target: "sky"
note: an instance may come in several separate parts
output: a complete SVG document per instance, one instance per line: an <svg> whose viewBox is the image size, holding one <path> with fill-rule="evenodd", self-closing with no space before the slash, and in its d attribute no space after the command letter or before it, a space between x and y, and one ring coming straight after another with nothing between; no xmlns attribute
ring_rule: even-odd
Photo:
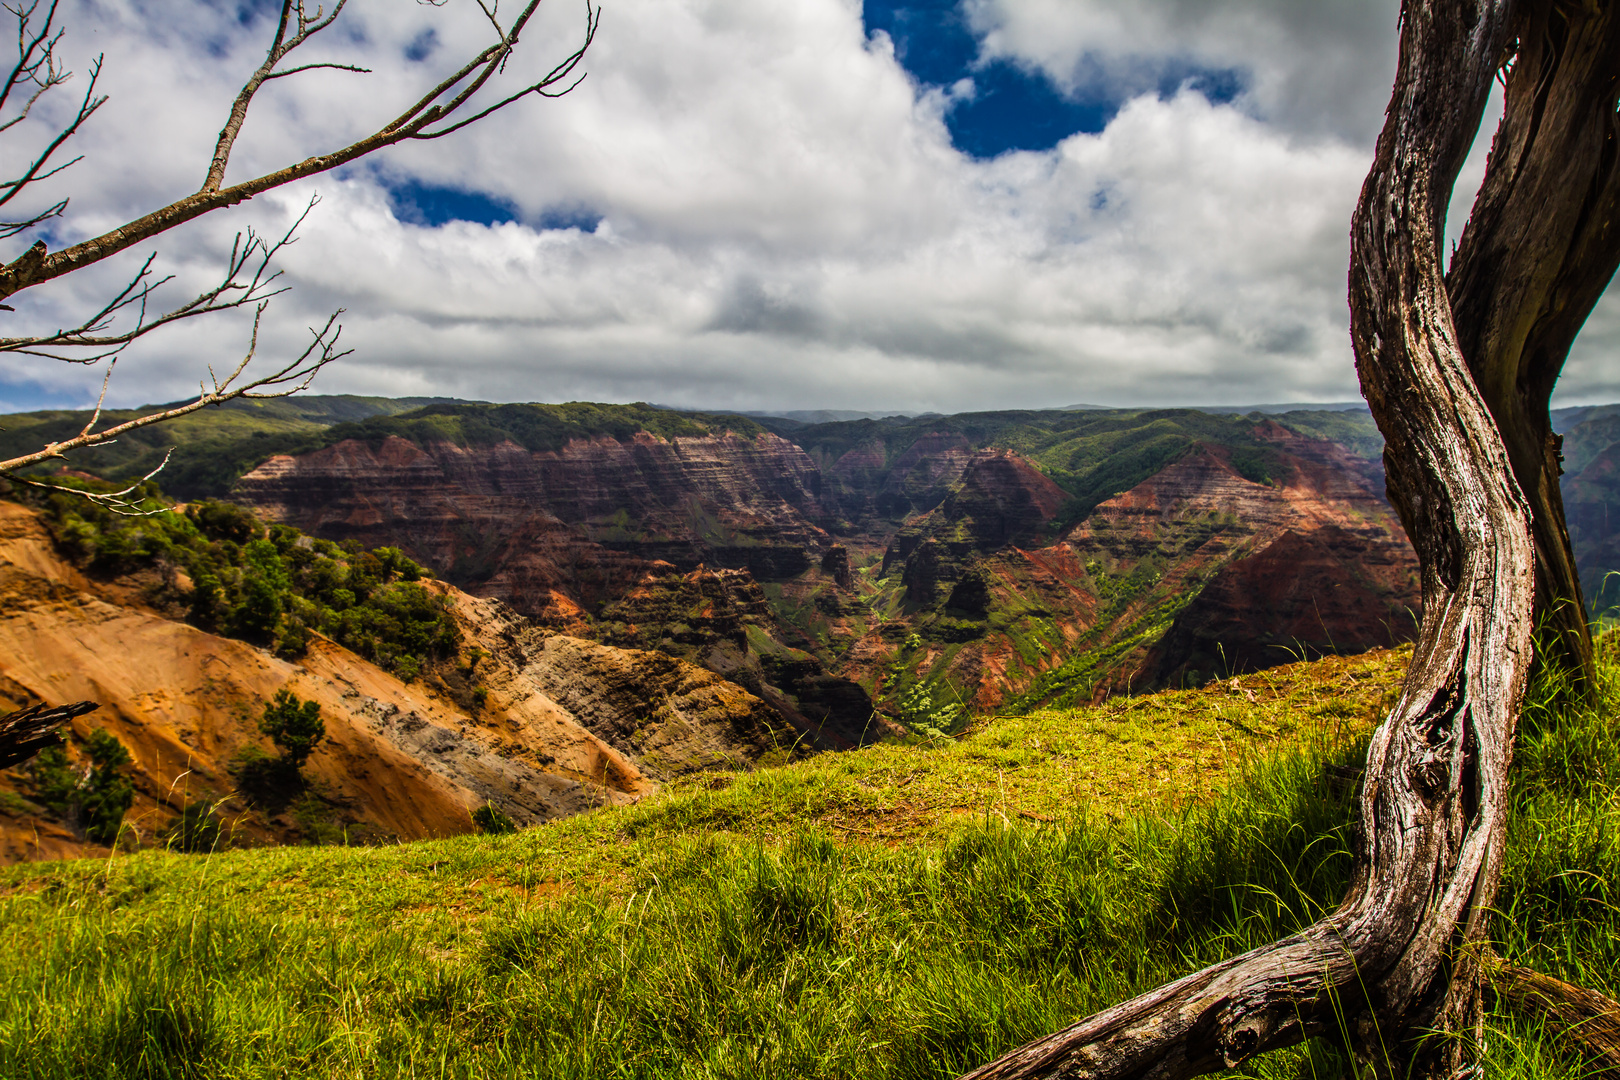
<svg viewBox="0 0 1620 1080"><path fill-rule="evenodd" d="M1348 223L1394 77L1398 2L1388 0L607 0L581 85L561 99L528 98L445 140L397 147L185 225L95 268L20 295L7 327L47 329L82 320L149 254L172 280L159 295L178 303L213 280L238 231L279 235L316 195L318 200L280 264L288 288L266 311L257 364L298 352L309 331L339 307L347 356L321 373L314 392L528 401L646 401L688 408L922 410L1348 401L1358 396L1347 330ZM42 234L52 249L100 233L197 189L236 90L263 58L277 8L263 0L64 0L63 56L77 75L3 138L12 161L75 104L91 59L104 56L99 86L111 97L71 144L82 160L40 187L40 203L70 198L68 213ZM304 47L301 60L362 65L370 74L322 69L271 82L254 101L226 179L234 183L368 135L489 41L491 30L472 1L351 0L337 24ZM118 406L179 399L247 349L248 318L231 312L156 332L121 357L108 398ZM1620 302L1606 296L1574 348L1554 404L1620 401ZM0 410L86 405L100 389L101 371L10 356L0 360ZM585 24L583 0L545 0L494 91L516 90L575 48ZM1491 110L1451 207L1454 236L1482 175ZM0 242L8 261L37 236Z"/></svg>

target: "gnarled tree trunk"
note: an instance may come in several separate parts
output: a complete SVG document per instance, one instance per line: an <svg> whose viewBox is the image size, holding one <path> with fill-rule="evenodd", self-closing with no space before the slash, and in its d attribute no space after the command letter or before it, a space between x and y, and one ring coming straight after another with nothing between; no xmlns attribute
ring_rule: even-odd
<svg viewBox="0 0 1620 1080"><path fill-rule="evenodd" d="M1553 432L1547 404L1570 347L1620 263L1620 164L1615 103L1620 92L1620 3L1518 3L1509 26L1515 53L1504 82L1504 116L1493 143L1487 173L1446 279L1458 344L1501 433L1518 483L1531 505L1542 660L1565 668L1579 685L1590 684L1594 674L1591 637L1560 495L1560 440Z"/></svg>
<svg viewBox="0 0 1620 1080"><path fill-rule="evenodd" d="M1386 439L1390 486L1422 563L1425 620L1399 701L1373 737L1361 807L1364 848L1349 895L1335 912L1299 934L1218 964L1080 1022L971 1073L971 1077L1178 1077L1198 1075L1316 1034L1347 1030L1354 1051L1383 1075L1456 1076L1470 1063L1483 1012L1479 961L1487 910L1497 888L1516 718L1530 663L1535 564L1529 513L1496 426L1460 348L1444 274L1442 226L1456 174L1475 136L1490 85L1511 40L1511 0L1411 0L1404 6L1399 68L1386 123L1353 221L1350 290L1353 339L1363 390Z"/></svg>

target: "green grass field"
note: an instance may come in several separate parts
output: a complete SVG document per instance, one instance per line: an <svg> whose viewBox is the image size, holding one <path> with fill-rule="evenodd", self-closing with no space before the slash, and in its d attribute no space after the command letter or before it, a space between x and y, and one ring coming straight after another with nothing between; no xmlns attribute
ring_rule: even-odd
<svg viewBox="0 0 1620 1080"><path fill-rule="evenodd" d="M1114 701L1096 708L980 720L961 739L885 745L747 774L704 774L642 803L497 837L474 836L383 848L279 848L190 856L151 851L103 861L22 866L0 870L0 1074L9 1077L949 1077L1103 1006L1306 923L1335 902L1347 882L1353 795L1336 776L1358 761L1366 733L1400 678L1404 653L1383 653L1281 669L1196 691ZM1531 703L1516 767L1516 802L1497 931L1505 955L1611 994L1620 989L1620 776L1611 685L1596 708L1574 712ZM1489 1042L1491 1076L1576 1078L1583 1072L1535 1032L1496 1016ZM1345 1069L1332 1046L1314 1045L1257 1059L1242 1075L1337 1078Z"/></svg>

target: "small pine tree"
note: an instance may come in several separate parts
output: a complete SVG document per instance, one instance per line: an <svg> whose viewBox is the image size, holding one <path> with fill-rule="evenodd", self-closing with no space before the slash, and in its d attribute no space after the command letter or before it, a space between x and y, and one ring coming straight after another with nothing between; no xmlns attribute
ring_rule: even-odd
<svg viewBox="0 0 1620 1080"><path fill-rule="evenodd" d="M271 703L267 705L260 723L260 731L270 738L281 751L282 759L296 772L325 737L325 726L316 701L302 701L285 688L278 691Z"/></svg>

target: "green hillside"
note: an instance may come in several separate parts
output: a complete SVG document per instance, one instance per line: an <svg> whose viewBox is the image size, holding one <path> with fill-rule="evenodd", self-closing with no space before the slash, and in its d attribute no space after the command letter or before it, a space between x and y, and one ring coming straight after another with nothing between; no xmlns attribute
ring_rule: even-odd
<svg viewBox="0 0 1620 1080"><path fill-rule="evenodd" d="M321 434L333 425L406 412L449 399L303 395L286 398L233 401L124 435L112 443L73 453L68 467L116 481L139 478L158 466L172 448L173 453L161 476L162 489L182 499L223 495L239 475L276 453L301 453L325 445ZM37 451L49 443L75 437L92 417L88 410L49 410L0 416L0 457L9 458ZM180 402L129 410L109 410L103 414L97 429L104 429Z"/></svg>
<svg viewBox="0 0 1620 1080"><path fill-rule="evenodd" d="M1405 654L1382 653L1289 667L1185 692L984 723L964 737L890 744L743 775L701 775L645 801L510 834L376 848L286 848L186 856L166 852L0 870L0 955L7 957L0 1007L0 1073L9 1077L950 1077L1107 1004L1311 921L1343 893L1351 863L1352 783L1366 730L1396 688ZM1613 649L1605 649L1606 700L1593 713L1561 714L1532 702L1515 765L1515 799L1496 927L1504 955L1612 994L1620 987L1620 754L1602 717L1615 705ZM1557 1054L1543 1033L1493 1014L1486 1066L1493 1077L1578 1077L1582 1066ZM1260 1058L1235 1075L1297 1078L1344 1075L1346 1064L1326 1041Z"/></svg>
<svg viewBox="0 0 1620 1080"><path fill-rule="evenodd" d="M606 435L626 441L642 430L664 437L701 435L726 429L750 436L764 429L743 417L674 412L644 405L470 403L438 398L376 398L345 396L303 396L259 401L238 400L123 436L111 444L74 453L68 466L113 481L134 480L153 470L173 450L158 479L163 491L182 499L223 496L241 475L275 454L304 454L352 437L374 442L393 435L416 441L448 441L464 446L492 445L508 439L533 451L558 450L571 439ZM0 417L0 455L15 457L77 434L91 417L88 411L51 410ZM108 427L164 406L105 412L100 427Z"/></svg>
<svg viewBox="0 0 1620 1080"><path fill-rule="evenodd" d="M752 420L735 415L675 412L643 404L620 405L574 402L563 404L438 404L400 414L376 416L331 427L322 436L327 444L351 438L375 442L392 435L417 442L448 441L463 447L495 445L507 440L535 452L560 451L569 441L606 435L622 442L643 431L662 438L701 436L731 431L749 438L765 430Z"/></svg>

